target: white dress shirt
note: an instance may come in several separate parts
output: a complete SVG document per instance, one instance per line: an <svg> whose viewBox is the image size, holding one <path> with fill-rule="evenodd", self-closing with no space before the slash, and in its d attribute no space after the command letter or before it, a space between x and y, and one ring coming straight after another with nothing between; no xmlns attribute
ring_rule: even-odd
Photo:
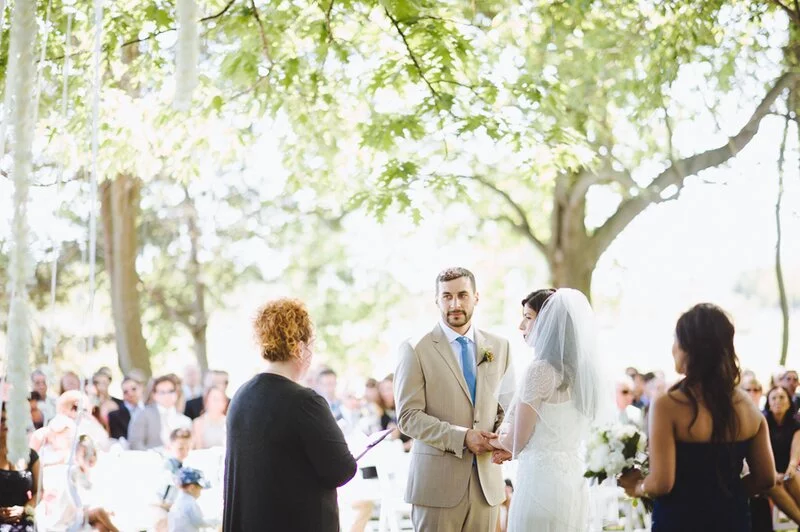
<svg viewBox="0 0 800 532"><path fill-rule="evenodd" d="M164 446L168 445L172 431L179 428L183 428L191 430L192 426L191 420L187 417L177 412L177 411L174 407L168 409L156 404L160 416L161 430L161 438Z"/></svg>
<svg viewBox="0 0 800 532"><path fill-rule="evenodd" d="M469 357L472 362L473 375L477 375L476 370L477 366L475 354L476 350L476 344L474 338L474 329L472 325L464 335L459 334L448 326L445 322L440 320L440 325L450 345L453 354L459 367L463 371L461 352L461 344L456 340L462 336L464 336L468 341L468 349Z"/></svg>
<svg viewBox="0 0 800 532"><path fill-rule="evenodd" d="M202 510L194 497L181 489L178 495L168 514L168 528L169 532L198 532L204 528L213 528L219 526L219 519L205 519Z"/></svg>

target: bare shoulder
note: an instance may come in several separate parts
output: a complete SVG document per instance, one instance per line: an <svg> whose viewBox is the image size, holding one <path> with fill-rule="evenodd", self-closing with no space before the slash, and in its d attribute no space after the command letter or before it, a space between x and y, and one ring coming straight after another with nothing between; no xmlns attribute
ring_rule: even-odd
<svg viewBox="0 0 800 532"><path fill-rule="evenodd" d="M755 435L758 431L764 419L763 414L750 398L747 393L737 387L734 393L734 406L740 421L740 431L744 438L749 438Z"/></svg>
<svg viewBox="0 0 800 532"><path fill-rule="evenodd" d="M684 407L689 405L689 401L685 393L679 390L670 390L654 400L650 411L658 412L661 417L667 415L671 417L674 412Z"/></svg>

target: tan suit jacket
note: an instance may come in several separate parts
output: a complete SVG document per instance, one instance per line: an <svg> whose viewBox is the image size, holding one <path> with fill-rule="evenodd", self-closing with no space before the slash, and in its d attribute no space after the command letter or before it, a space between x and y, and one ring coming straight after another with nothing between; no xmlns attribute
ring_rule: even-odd
<svg viewBox="0 0 800 532"><path fill-rule="evenodd" d="M465 495L471 473L474 455L464 446L467 428L494 432L502 420L503 412L494 395L509 364L509 344L507 340L476 329L475 334L477 365L476 384L476 405L474 406L462 371L439 324L413 346L409 340L401 345L394 383L399 429L414 440L405 500L414 505L447 508L455 507ZM491 463L491 453L483 453L476 458L482 491L490 506L497 505L505 499L504 485L500 466ZM491 352L493 361L484 360L486 351Z"/></svg>

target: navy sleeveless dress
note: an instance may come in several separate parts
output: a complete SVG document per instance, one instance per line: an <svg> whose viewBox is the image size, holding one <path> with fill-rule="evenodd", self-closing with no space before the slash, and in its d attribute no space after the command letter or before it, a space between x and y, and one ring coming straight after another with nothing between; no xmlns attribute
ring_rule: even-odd
<svg viewBox="0 0 800 532"><path fill-rule="evenodd" d="M750 532L751 526L748 497L741 481L743 462L752 440L747 440L729 444L676 442L676 473L674 487L670 493L655 500L652 532L705 532L714 531L737 532Z"/></svg>

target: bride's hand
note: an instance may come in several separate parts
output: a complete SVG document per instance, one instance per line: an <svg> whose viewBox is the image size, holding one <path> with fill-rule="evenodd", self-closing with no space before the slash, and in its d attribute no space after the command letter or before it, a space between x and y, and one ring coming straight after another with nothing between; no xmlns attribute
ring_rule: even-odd
<svg viewBox="0 0 800 532"><path fill-rule="evenodd" d="M492 452L492 463L499 465L506 461L510 460L512 457L511 453L502 449L498 449Z"/></svg>

